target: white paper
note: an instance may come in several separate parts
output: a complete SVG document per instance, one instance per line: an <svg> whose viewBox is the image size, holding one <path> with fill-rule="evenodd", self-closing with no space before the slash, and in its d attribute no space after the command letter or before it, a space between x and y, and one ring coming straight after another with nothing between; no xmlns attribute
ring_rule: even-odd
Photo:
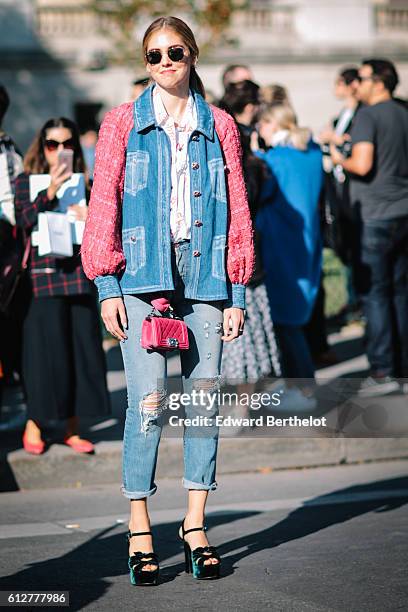
<svg viewBox="0 0 408 612"><path fill-rule="evenodd" d="M39 256L48 255L54 257L69 257L73 255L71 225L67 216L63 214L54 212L46 212L38 214L38 252Z"/></svg>
<svg viewBox="0 0 408 612"><path fill-rule="evenodd" d="M80 245L82 244L82 241L85 228L85 221L79 221L75 220L73 223L71 219L70 218L71 224L72 236L72 240L73 244Z"/></svg>
<svg viewBox="0 0 408 612"><path fill-rule="evenodd" d="M81 244L85 226L85 221L78 221L67 211L69 206L75 205L86 206L85 178L83 173L74 173L68 181L64 182L57 192L57 197L59 201L59 206L52 211L59 213L66 213L71 224L72 240L73 244ZM30 201L34 201L38 194L49 187L51 180L50 174L36 174L29 177L30 193ZM37 246L38 242L38 237L34 231L32 234L33 246Z"/></svg>

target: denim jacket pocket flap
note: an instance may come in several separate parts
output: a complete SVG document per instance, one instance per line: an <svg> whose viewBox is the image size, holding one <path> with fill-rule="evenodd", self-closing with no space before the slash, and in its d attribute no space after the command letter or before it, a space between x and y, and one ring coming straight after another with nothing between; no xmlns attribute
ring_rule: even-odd
<svg viewBox="0 0 408 612"><path fill-rule="evenodd" d="M126 163L125 182L124 191L134 196L140 191L147 187L149 159L149 153L146 151L127 152Z"/></svg>
<svg viewBox="0 0 408 612"><path fill-rule="evenodd" d="M122 241L124 253L126 260L126 271L128 274L135 275L138 271L140 269L146 265L145 227L141 226L132 228L122 231Z"/></svg>

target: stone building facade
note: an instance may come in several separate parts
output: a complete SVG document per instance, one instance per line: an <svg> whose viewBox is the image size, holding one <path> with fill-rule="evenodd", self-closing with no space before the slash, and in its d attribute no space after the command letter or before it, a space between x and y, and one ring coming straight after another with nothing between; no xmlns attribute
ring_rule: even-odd
<svg viewBox="0 0 408 612"><path fill-rule="evenodd" d="M408 0L271 0L250 0L250 8L235 13L231 27L218 47L199 61L199 72L206 86L216 95L221 94L221 73L227 63L244 63L251 66L256 80L261 84L278 83L287 86L301 123L319 130L337 110L339 104L332 98L332 84L336 73L341 66L358 62L362 57L385 56L396 62L401 77L400 96L408 96ZM9 89L13 104L6 122L6 127L24 149L36 130L48 117L62 114L77 118L83 126L94 117L100 120L105 110L129 99L131 80L143 70L140 66L131 67L109 66L108 59L112 43L110 38L100 33L102 24L89 9L85 0L0 0L0 79ZM135 31L135 47L139 46L145 23L141 23ZM205 38L205 33L198 32L198 38Z"/></svg>

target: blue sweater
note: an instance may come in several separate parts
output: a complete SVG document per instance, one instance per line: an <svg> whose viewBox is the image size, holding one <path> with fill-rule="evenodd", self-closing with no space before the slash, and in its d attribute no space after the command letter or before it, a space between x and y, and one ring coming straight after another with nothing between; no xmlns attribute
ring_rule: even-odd
<svg viewBox="0 0 408 612"><path fill-rule="evenodd" d="M264 205L257 215L255 225L261 236L261 253L273 322L291 325L303 325L309 321L320 282L322 254L322 246L318 205L323 176L321 151L319 147L310 140L307 151L300 151L289 145L277 147L257 154L267 163L270 175L263 188L262 199Z"/></svg>

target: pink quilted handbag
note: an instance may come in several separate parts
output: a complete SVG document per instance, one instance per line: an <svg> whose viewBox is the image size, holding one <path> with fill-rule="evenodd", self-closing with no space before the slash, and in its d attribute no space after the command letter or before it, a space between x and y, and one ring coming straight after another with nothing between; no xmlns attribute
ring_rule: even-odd
<svg viewBox="0 0 408 612"><path fill-rule="evenodd" d="M189 348L188 329L185 323L178 317L174 314L169 302L166 298L159 298L151 302L153 309L151 313L144 319L142 325L141 346L146 349L155 350L163 350L167 351L176 349L185 350Z"/></svg>

